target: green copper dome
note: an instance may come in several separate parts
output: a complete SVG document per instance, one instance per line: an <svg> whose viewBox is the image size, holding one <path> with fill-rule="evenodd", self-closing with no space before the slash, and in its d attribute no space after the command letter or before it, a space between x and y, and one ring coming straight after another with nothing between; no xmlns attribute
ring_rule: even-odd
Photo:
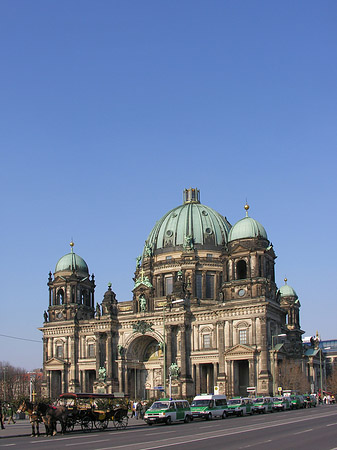
<svg viewBox="0 0 337 450"><path fill-rule="evenodd" d="M279 288L278 293L281 298L284 297L294 297L297 299L298 297L295 291L291 286L287 285L287 281L285 278L285 285Z"/></svg>
<svg viewBox="0 0 337 450"><path fill-rule="evenodd" d="M243 239L260 237L267 240L267 234L263 226L259 222L252 218L248 216L248 211L249 207L246 203L245 207L246 211L246 217L240 220L231 228L228 239L230 242L239 239Z"/></svg>
<svg viewBox="0 0 337 450"><path fill-rule="evenodd" d="M55 270L55 274L56 272L65 271L73 271L82 272L86 274L90 273L89 272L88 267L85 261L78 255L74 253L72 248L71 254L70 252L64 256L60 258L56 265ZM70 243L71 247L73 247L74 243Z"/></svg>
<svg viewBox="0 0 337 450"><path fill-rule="evenodd" d="M181 246L183 249L188 241L190 248L194 247L199 248L203 247L211 249L216 247L220 247L226 243L231 225L224 217L211 208L201 204L200 199L199 190L193 188L184 190L184 204L177 207L171 210L162 217L155 225L149 235L144 248L144 255L148 250L152 253L158 251L162 252L171 251L173 247Z"/></svg>

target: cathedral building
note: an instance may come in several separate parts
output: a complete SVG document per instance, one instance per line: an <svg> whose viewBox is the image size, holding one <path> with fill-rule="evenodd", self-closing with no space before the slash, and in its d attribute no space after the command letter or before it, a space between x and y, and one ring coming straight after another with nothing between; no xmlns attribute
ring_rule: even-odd
<svg viewBox="0 0 337 450"><path fill-rule="evenodd" d="M261 395L271 395L277 388L276 375L287 360L300 360L303 356L302 333L299 318L300 304L296 293L287 283L278 289L275 280L275 251L263 226L249 215L249 205L245 205L244 217L233 225L224 216L200 202L200 191L191 188L184 191L183 204L169 211L155 224L146 241L142 255L137 259L132 300L119 303L109 284L103 299L95 299L95 277L89 273L87 262L75 253L71 242L71 251L57 262L54 273L48 273L49 305L44 315L43 344L44 395L55 398L62 392L125 392L136 398L151 398L161 396L163 390L174 397L188 396L215 391L230 396L247 394L247 389Z"/></svg>

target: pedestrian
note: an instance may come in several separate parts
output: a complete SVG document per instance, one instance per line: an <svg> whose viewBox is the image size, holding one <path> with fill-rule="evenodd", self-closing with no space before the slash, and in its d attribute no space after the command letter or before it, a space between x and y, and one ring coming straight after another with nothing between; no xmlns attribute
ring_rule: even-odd
<svg viewBox="0 0 337 450"><path fill-rule="evenodd" d="M141 407L140 408L140 417L143 421L144 419L145 411L145 407L144 402L140 402Z"/></svg>
<svg viewBox="0 0 337 450"><path fill-rule="evenodd" d="M11 403L8 407L8 423L9 425L12 420L13 424L17 423L14 421L14 417L15 409L13 405Z"/></svg>
<svg viewBox="0 0 337 450"><path fill-rule="evenodd" d="M3 421L3 406L1 400L0 401L0 417L1 429L5 429Z"/></svg>
<svg viewBox="0 0 337 450"><path fill-rule="evenodd" d="M140 400L138 403L137 401L136 412L136 418L138 421L138 418L141 418L141 412L142 406Z"/></svg>

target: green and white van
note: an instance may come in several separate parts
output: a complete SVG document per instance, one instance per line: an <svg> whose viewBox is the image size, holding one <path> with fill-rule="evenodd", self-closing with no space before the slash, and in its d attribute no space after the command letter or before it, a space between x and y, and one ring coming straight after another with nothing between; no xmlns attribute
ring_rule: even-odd
<svg viewBox="0 0 337 450"><path fill-rule="evenodd" d="M227 401L227 409L226 414L229 415L233 415L242 416L248 414L252 415L254 412L254 407L253 402L251 398L234 398Z"/></svg>
<svg viewBox="0 0 337 450"><path fill-rule="evenodd" d="M154 402L151 406L145 413L144 418L145 422L149 425L156 423L164 423L169 426L172 422L182 421L186 423L193 420L192 414L189 403L185 400L178 400L162 399Z"/></svg>
<svg viewBox="0 0 337 450"><path fill-rule="evenodd" d="M191 411L194 418L203 418L206 420L212 420L215 416L223 419L226 418L227 404L227 400L225 395L218 395L205 394L194 397L194 398L191 404Z"/></svg>
<svg viewBox="0 0 337 450"><path fill-rule="evenodd" d="M274 397L273 402L273 407L275 411L280 411L289 410L291 407L290 397L280 396L276 397Z"/></svg>
<svg viewBox="0 0 337 450"><path fill-rule="evenodd" d="M273 412L273 398L271 397L258 397L254 399L253 398L254 412L259 413Z"/></svg>

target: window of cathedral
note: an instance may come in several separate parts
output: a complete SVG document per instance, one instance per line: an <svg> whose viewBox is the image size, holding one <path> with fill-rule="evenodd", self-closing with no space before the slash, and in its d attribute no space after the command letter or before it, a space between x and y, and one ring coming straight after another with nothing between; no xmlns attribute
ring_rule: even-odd
<svg viewBox="0 0 337 450"><path fill-rule="evenodd" d="M172 260L172 256L171 255L167 255L166 258L167 262L168 261Z"/></svg>
<svg viewBox="0 0 337 450"><path fill-rule="evenodd" d="M57 293L57 303L55 304L59 305L64 304L64 293L63 289L59 289Z"/></svg>
<svg viewBox="0 0 337 450"><path fill-rule="evenodd" d="M95 357L95 344L93 343L89 343L87 349L87 356L88 358L92 358Z"/></svg>
<svg viewBox="0 0 337 450"><path fill-rule="evenodd" d="M57 344L56 347L56 357L59 358L63 358L63 345L61 344Z"/></svg>
<svg viewBox="0 0 337 450"><path fill-rule="evenodd" d="M198 299L202 298L202 274L200 272L196 272L195 278L196 280L195 286L196 292L195 294Z"/></svg>
<svg viewBox="0 0 337 450"><path fill-rule="evenodd" d="M239 330L239 343L242 344L248 344L247 335L247 330L245 329L243 330Z"/></svg>
<svg viewBox="0 0 337 450"><path fill-rule="evenodd" d="M241 260L237 262L236 269L237 275L237 279L246 279L247 277L247 265L245 261L243 260Z"/></svg>
<svg viewBox="0 0 337 450"><path fill-rule="evenodd" d="M206 349L211 348L211 335L209 334L203 334L203 348Z"/></svg>
<svg viewBox="0 0 337 450"><path fill-rule="evenodd" d="M172 294L173 290L173 276L171 275L167 276L165 276L165 295L169 295Z"/></svg>
<svg viewBox="0 0 337 450"><path fill-rule="evenodd" d="M208 253L206 256L206 257L208 260L212 260L213 258L213 254Z"/></svg>
<svg viewBox="0 0 337 450"><path fill-rule="evenodd" d="M206 276L206 298L211 299L215 298L214 297L214 289L215 275L210 273L207 273Z"/></svg>

